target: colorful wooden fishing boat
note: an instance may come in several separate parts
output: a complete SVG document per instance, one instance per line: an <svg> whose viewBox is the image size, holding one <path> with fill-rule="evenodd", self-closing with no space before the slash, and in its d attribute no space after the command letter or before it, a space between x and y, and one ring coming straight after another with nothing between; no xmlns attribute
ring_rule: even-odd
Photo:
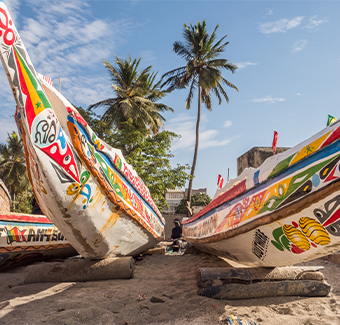
<svg viewBox="0 0 340 325"><path fill-rule="evenodd" d="M16 266L44 260L68 257L78 255L77 251L73 248L53 223L49 219L42 215L37 215L23 214L8 212L0 212L0 269L10 266Z"/></svg>
<svg viewBox="0 0 340 325"><path fill-rule="evenodd" d="M238 177L230 182L223 188L217 192L212 202L202 210L191 218L183 222L183 232L186 240L202 251L214 254L246 266L286 266L313 259L338 251L340 246L340 123L336 122L302 143L280 154L270 157L257 169L251 168L247 169Z"/></svg>
<svg viewBox="0 0 340 325"><path fill-rule="evenodd" d="M147 188L129 164L125 160L120 151L112 148L96 136L78 112L65 98L53 88L48 78L43 78L41 83L4 3L0 0L0 56L17 104L16 120L24 144L28 174L37 200L43 212L60 230L79 253L84 257L98 259L114 256L136 255L152 247L160 240L164 239L164 220L152 199Z"/></svg>

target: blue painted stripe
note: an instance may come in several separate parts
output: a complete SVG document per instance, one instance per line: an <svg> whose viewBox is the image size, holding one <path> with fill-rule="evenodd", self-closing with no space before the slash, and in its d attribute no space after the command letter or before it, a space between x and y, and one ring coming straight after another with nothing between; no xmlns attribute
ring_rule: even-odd
<svg viewBox="0 0 340 325"><path fill-rule="evenodd" d="M55 226L54 224L46 223L40 223L22 222L4 221L0 221L0 226L10 226L14 227L18 226L23 227L39 227L50 228L54 228Z"/></svg>
<svg viewBox="0 0 340 325"><path fill-rule="evenodd" d="M328 158L337 153L340 154L340 140L338 140L333 143L318 151L312 154L276 175L271 179L264 182L252 188L245 192L240 196L235 198L230 201L226 202L219 206L211 210L196 220L192 222L192 225L203 219L207 218L216 213L227 208L228 207L235 204L240 201L249 196L251 196L257 192L260 192L266 188L279 181L290 176L292 174L298 171L303 169L308 166L311 165L320 160L324 160Z"/></svg>

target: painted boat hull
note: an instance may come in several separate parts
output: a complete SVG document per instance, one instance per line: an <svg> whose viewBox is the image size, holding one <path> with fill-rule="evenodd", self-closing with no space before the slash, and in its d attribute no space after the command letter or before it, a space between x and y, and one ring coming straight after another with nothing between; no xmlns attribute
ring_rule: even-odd
<svg viewBox="0 0 340 325"><path fill-rule="evenodd" d="M43 215L36 215L22 214L7 212L0 212L0 268L2 269L11 266L16 266L45 260L70 257L78 254L77 252L51 221Z"/></svg>
<svg viewBox="0 0 340 325"><path fill-rule="evenodd" d="M243 265L252 266L266 266L271 267L291 265L330 254L340 249L340 138L340 125L336 123L322 131L302 144L290 149L280 157L275 157L264 163L262 167L246 171L247 178L241 175L227 191L214 199L206 208L188 220L184 222L183 229L184 238L200 250L220 256ZM315 145L316 150L310 153L305 150L311 144Z"/></svg>
<svg viewBox="0 0 340 325"><path fill-rule="evenodd" d="M137 255L150 248L164 238L164 221L144 184L132 168L125 160L120 151L112 148L96 136L78 112L62 95L55 90L46 77L39 78L34 68L4 3L0 0L0 15L2 32L0 36L0 56L11 86L17 105L16 121L24 146L28 174L38 203L44 213L60 230L80 254L87 258L99 259L114 256Z"/></svg>

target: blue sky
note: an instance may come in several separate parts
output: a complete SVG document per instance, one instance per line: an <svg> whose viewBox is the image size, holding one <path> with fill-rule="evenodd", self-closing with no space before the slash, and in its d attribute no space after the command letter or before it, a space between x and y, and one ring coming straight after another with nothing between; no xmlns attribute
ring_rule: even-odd
<svg viewBox="0 0 340 325"><path fill-rule="evenodd" d="M74 104L83 108L112 95L109 77L101 62L103 58L113 64L115 55L121 58L142 57L140 68L152 65L159 75L186 63L171 50L174 41L182 41L183 24L194 24L205 19L210 34L218 23L217 38L228 35L229 44L223 57L240 67L234 74L225 71L224 77L237 86L240 92L227 88L230 104L213 102L212 113L203 107L201 127L200 143L194 188L207 187L209 195L213 196L219 173L226 179L229 167L231 179L237 176L237 158L254 146L271 146L274 129L279 133L278 146L294 146L325 127L328 113L339 118L340 41L339 1L148 1L144 0L122 1L101 1L5 0L14 21L37 71L52 78L56 87L61 77L61 92ZM197 108L196 96L189 112L185 108L185 100L188 90L174 91L162 101L174 109L175 113L166 113L166 128L181 135L180 139L173 143L173 164L192 164ZM15 103L2 66L0 72L0 142L5 142L8 133L16 129L13 118Z"/></svg>

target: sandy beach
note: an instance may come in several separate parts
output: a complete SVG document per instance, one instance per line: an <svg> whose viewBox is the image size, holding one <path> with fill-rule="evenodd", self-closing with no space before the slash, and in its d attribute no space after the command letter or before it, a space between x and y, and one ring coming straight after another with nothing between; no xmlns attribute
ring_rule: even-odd
<svg viewBox="0 0 340 325"><path fill-rule="evenodd" d="M142 260L136 261L134 278L126 280L114 280L79 282L21 284L25 275L25 267L0 272L0 324L7 324L128 324L224 324L223 315L233 315L263 324L294 324L298 325L331 324L340 324L340 286L338 280L340 265L324 259L315 260L301 265L322 266L326 282L333 286L329 296L321 298L289 297L277 297L241 300L217 300L196 295L196 270L201 267L229 267L226 262L216 257L205 254L193 253L181 255L145 255Z"/></svg>

